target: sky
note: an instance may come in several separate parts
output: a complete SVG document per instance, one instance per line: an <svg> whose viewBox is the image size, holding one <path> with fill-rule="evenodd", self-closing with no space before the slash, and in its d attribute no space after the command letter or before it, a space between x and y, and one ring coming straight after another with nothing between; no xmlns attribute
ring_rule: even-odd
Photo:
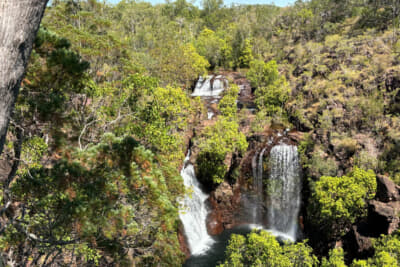
<svg viewBox="0 0 400 267"><path fill-rule="evenodd" d="M295 2L295 0L224 0L224 4L228 6L232 3L245 4L271 4L273 3L278 6L286 6ZM144 0L145 2L149 2L153 4L162 3L166 2L163 0ZM107 0L108 2L113 3L117 3L121 0ZM195 0L195 3L198 4L202 1L200 0Z"/></svg>

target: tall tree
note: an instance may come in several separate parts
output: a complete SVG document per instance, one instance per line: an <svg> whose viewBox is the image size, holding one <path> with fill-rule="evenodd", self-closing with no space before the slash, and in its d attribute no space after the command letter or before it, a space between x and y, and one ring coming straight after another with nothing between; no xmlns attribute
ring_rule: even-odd
<svg viewBox="0 0 400 267"><path fill-rule="evenodd" d="M38 29L48 0L0 0L0 153L2 152L9 121L23 76L25 72L35 36Z"/></svg>

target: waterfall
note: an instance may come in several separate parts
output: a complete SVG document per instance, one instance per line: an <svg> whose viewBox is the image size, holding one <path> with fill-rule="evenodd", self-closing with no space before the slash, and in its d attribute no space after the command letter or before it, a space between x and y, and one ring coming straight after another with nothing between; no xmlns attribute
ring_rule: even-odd
<svg viewBox="0 0 400 267"><path fill-rule="evenodd" d="M199 79L192 94L192 96L210 97L215 97L219 96L222 91L227 87L227 80L221 75L216 76L214 75L210 75L205 78L201 77Z"/></svg>
<svg viewBox="0 0 400 267"><path fill-rule="evenodd" d="M259 159L257 167L257 172L256 187L257 193L260 195L262 195L263 183L263 158L266 148L264 148L261 152L259 156Z"/></svg>
<svg viewBox="0 0 400 267"><path fill-rule="evenodd" d="M263 199L263 158L266 148L265 148L261 150L260 154L255 153L255 154L252 159L253 179L253 186L255 194L253 197L252 216L252 221L253 225L262 225L262 221Z"/></svg>
<svg viewBox="0 0 400 267"><path fill-rule="evenodd" d="M184 199L180 201L181 207L179 214L179 216L183 224L189 247L192 255L200 255L206 251L214 241L208 234L206 226L206 220L208 212L207 207L205 202L208 197L201 189L198 181L196 178L193 165L189 163L190 151L189 151L185 159L183 167L181 171L181 175L184 181L185 188L192 192L190 195L186 195Z"/></svg>
<svg viewBox="0 0 400 267"><path fill-rule="evenodd" d="M292 238L292 240L296 240L298 214L300 209L301 178L297 147L291 145L282 144L272 147L270 154L270 171L268 197L268 219L270 227L272 230L281 232Z"/></svg>

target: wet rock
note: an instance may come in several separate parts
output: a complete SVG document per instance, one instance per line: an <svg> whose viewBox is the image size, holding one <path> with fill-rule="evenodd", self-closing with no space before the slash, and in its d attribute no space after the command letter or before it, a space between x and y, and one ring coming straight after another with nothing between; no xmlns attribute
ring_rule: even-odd
<svg viewBox="0 0 400 267"><path fill-rule="evenodd" d="M237 185L231 186L226 182L223 182L210 195L209 200L211 207L211 211L207 218L207 230L210 235L217 235L221 233L224 229L230 229L235 226L235 212L240 201L240 190L238 190Z"/></svg>
<svg viewBox="0 0 400 267"><path fill-rule="evenodd" d="M400 197L398 187L389 177L381 175L377 175L377 188L376 199L382 202L400 201Z"/></svg>
<svg viewBox="0 0 400 267"><path fill-rule="evenodd" d="M223 220L221 216L221 212L218 212L214 211L212 212L211 212L207 219L207 230L210 235L217 235L223 232L224 228L223 224Z"/></svg>
<svg viewBox="0 0 400 267"><path fill-rule="evenodd" d="M190 256L190 251L186 237L184 234L184 231L182 223L179 227L178 232L178 239L181 251L185 254L187 260Z"/></svg>

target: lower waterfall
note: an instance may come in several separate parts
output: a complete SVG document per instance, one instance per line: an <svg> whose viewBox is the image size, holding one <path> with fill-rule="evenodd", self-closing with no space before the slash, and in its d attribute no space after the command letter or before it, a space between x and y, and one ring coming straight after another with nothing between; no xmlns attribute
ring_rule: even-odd
<svg viewBox="0 0 400 267"><path fill-rule="evenodd" d="M181 207L179 215L184 227L184 231L186 236L190 251L192 255L199 255L207 251L214 241L208 233L206 226L206 220L208 212L207 207L205 202L208 197L200 188L200 184L196 178L193 164L188 163L190 155L190 150L185 159L183 167L181 171L181 175L184 181L185 188L191 190L191 194L186 196L181 202Z"/></svg>
<svg viewBox="0 0 400 267"><path fill-rule="evenodd" d="M296 240L298 220L298 215L301 203L301 170L298 156L297 147L291 145L282 144L272 147L270 154L270 174L268 182L268 215L269 229L281 232L292 238L292 240Z"/></svg>

